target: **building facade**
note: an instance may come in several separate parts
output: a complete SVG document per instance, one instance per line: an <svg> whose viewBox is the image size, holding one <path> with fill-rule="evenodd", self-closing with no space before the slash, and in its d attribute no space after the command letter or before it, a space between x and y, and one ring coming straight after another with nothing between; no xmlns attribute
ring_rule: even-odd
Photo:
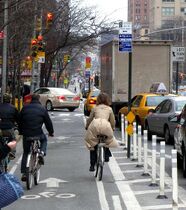
<svg viewBox="0 0 186 210"><path fill-rule="evenodd" d="M186 0L149 0L149 21L150 31L153 31L158 29L161 28L176 27L175 24L178 26L179 25L183 24L186 19Z"/></svg>
<svg viewBox="0 0 186 210"><path fill-rule="evenodd" d="M149 0L128 0L128 21L131 22L132 22L133 28L133 34L134 38L138 38L137 37L146 33L148 33L149 29Z"/></svg>

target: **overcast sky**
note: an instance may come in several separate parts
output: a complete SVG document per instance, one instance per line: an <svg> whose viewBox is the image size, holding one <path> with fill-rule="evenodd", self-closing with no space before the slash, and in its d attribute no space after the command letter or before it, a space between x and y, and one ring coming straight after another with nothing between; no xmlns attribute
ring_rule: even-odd
<svg viewBox="0 0 186 210"><path fill-rule="evenodd" d="M108 16L109 14L109 19L114 20L122 20L127 21L127 5L128 0L84 0L85 4L90 6L94 6L96 5L98 9L99 13L99 14L103 14L103 16Z"/></svg>

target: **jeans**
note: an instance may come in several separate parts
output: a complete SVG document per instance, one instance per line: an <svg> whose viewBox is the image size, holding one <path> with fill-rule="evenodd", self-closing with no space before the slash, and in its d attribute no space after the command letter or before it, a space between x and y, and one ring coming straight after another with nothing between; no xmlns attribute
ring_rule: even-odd
<svg viewBox="0 0 186 210"><path fill-rule="evenodd" d="M96 145L94 148L94 150L91 150L90 153L90 165L94 166L96 164L97 160L97 150L98 146ZM110 151L109 148L104 147L105 153L105 159L111 157L112 156Z"/></svg>
<svg viewBox="0 0 186 210"><path fill-rule="evenodd" d="M23 154L21 164L21 173L25 173L26 171L26 169L27 157L30 151L31 142L25 140L25 138L27 137L23 136ZM42 134L40 137L40 151L43 151L46 156L47 144L47 138L45 134Z"/></svg>

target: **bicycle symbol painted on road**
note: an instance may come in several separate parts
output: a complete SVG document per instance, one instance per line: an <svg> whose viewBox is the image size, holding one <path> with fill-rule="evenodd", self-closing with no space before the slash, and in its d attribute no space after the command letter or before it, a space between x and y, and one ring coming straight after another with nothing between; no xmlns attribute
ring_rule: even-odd
<svg viewBox="0 0 186 210"><path fill-rule="evenodd" d="M38 199L43 197L46 198L56 197L55 198L67 199L76 197L76 195L72 193L66 193L56 194L56 192L42 192L37 195L32 194L34 195L25 195L21 197L21 199L30 200Z"/></svg>

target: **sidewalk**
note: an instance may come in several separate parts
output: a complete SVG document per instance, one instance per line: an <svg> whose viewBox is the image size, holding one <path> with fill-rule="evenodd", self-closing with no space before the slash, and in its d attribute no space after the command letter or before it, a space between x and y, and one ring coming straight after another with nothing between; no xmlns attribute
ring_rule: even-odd
<svg viewBox="0 0 186 210"><path fill-rule="evenodd" d="M159 194L159 165L157 165L157 176L156 182L158 186L150 186L152 180L151 176L146 176L142 175L144 170L143 167L137 167L137 160L133 161L132 162L132 158L127 158L127 150L123 147L125 146L121 146L116 149L112 149L113 158L109 165L110 169L112 166L112 161L116 162L119 167L112 172L119 190L123 199L127 209L136 209L134 210L141 209L147 210L156 209L161 210L168 209L172 209L172 178L165 172L165 191L166 199L158 199L157 197ZM180 187L179 187L178 191L179 191L179 209L181 210L186 209L186 190ZM118 129L115 133L115 136L117 140L121 141L121 133ZM148 171L150 175L151 175L151 158L148 158Z"/></svg>

